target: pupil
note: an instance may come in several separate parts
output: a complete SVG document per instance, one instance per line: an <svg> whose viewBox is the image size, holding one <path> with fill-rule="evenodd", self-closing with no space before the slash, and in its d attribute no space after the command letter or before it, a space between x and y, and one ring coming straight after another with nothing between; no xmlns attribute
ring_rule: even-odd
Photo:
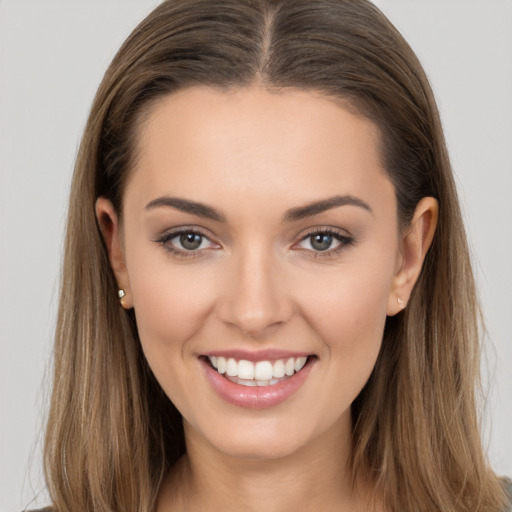
<svg viewBox="0 0 512 512"><path fill-rule="evenodd" d="M194 233L185 233L180 236L180 242L183 247L188 250L194 250L198 248L201 244L202 240L202 236Z"/></svg>
<svg viewBox="0 0 512 512"><path fill-rule="evenodd" d="M327 234L316 234L311 237L311 244L313 248L319 251L324 251L330 248L332 241L332 236Z"/></svg>

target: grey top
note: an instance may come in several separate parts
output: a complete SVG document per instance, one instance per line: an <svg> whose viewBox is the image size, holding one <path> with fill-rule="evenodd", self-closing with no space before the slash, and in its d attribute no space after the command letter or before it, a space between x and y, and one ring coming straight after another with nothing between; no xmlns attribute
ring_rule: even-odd
<svg viewBox="0 0 512 512"><path fill-rule="evenodd" d="M508 502L507 507L504 512L512 512L512 480L511 480L507 478L503 478L503 485L506 493L508 497Z"/></svg>
<svg viewBox="0 0 512 512"><path fill-rule="evenodd" d="M507 478L503 478L502 480L505 491L508 497L508 502L506 507L504 511L502 512L512 512L512 480L511 480ZM52 508L51 507L47 507L47 508L29 511L26 512L52 512Z"/></svg>

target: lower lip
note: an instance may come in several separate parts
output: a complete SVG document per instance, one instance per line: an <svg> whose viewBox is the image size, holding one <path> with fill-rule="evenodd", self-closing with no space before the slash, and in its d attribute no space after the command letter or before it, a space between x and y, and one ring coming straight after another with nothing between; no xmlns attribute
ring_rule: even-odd
<svg viewBox="0 0 512 512"><path fill-rule="evenodd" d="M220 397L229 403L239 407L258 409L262 409L275 406L283 402L296 393L306 380L309 375L315 359L310 357L305 366L298 372L286 379L274 385L262 386L246 386L234 383L230 381L215 370L203 359L200 360L205 370L207 379Z"/></svg>

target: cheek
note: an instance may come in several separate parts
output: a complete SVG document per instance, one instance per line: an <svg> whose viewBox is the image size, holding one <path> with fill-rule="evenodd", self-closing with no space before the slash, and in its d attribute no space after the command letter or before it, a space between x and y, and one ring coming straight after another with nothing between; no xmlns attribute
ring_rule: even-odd
<svg viewBox="0 0 512 512"><path fill-rule="evenodd" d="M185 365L190 362L194 354L194 336L204 323L211 310L212 300L212 291L215 285L207 268L201 269L199 265L178 264L171 262L167 256L159 251L139 249L133 248L127 261L131 291L133 298L139 336L145 356L153 372L167 394L172 397L177 406L180 401L180 396L187 391L179 385L186 379Z"/></svg>
<svg viewBox="0 0 512 512"><path fill-rule="evenodd" d="M187 279L187 273L176 269L172 272L165 268L161 269L155 266L143 272L139 272L130 282L134 299L134 306L137 317L139 333L142 339L155 339L167 344L174 340L186 340L192 337L198 326L207 315L210 308L210 294L204 285L210 281L201 279L196 275L194 279Z"/></svg>
<svg viewBox="0 0 512 512"><path fill-rule="evenodd" d="M211 289L211 280L198 278L197 267L195 271L196 279L192 279L191 272L184 266L164 264L158 265L146 265L143 271L140 266L135 265L137 272L129 277L134 299L134 307L141 346L149 366L165 393L182 414L188 418L195 418L194 397L201 392L198 381L190 376L197 375L190 370L196 368L194 344L197 332L201 330L211 309L211 291L205 287L205 283L210 283Z"/></svg>
<svg viewBox="0 0 512 512"><path fill-rule="evenodd" d="M318 330L326 333L327 338L332 339L340 334L344 334L343 339L356 341L366 337L374 338L378 334L377 339L381 337L386 315L386 311L393 274L389 265L384 265L377 267L363 264L340 269L321 278L316 277L312 283L304 283L304 288L301 294L303 298L303 314L311 323L315 324Z"/></svg>
<svg viewBox="0 0 512 512"><path fill-rule="evenodd" d="M184 261L178 264L162 247L155 247L154 242L148 243L140 242L144 237L140 235L126 239L127 265L131 292L132 292L139 333L142 342L149 340L166 344L176 340L185 340L190 338L197 328L197 324L208 314L211 301L211 290L214 285L211 279L211 270L204 264Z"/></svg>
<svg viewBox="0 0 512 512"><path fill-rule="evenodd" d="M393 260L391 256L386 262L382 258L379 265L367 264L362 260L356 265L342 266L330 275L306 284L301 294L303 298L302 307L302 314L322 342L324 356L335 364L329 369L329 377L340 382L346 395L345 401L350 402L355 398L371 374L380 350L386 319L387 304L393 277Z"/></svg>

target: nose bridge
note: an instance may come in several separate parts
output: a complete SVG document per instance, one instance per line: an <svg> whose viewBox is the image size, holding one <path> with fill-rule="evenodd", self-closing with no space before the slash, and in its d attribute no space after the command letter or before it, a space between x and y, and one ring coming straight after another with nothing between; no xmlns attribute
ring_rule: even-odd
<svg viewBox="0 0 512 512"><path fill-rule="evenodd" d="M291 316L292 306L284 288L278 260L271 248L267 247L263 244L248 243L234 251L230 265L230 284L226 288L223 303L221 307L223 321L238 327L242 331L253 336L261 335L268 327L283 323Z"/></svg>

